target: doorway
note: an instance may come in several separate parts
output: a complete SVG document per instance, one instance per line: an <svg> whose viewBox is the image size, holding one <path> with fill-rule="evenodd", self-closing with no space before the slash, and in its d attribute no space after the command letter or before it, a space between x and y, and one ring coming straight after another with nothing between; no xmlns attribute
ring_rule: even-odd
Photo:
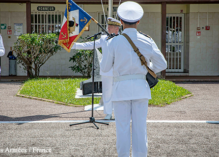
<svg viewBox="0 0 219 157"><path fill-rule="evenodd" d="M183 66L184 60L184 14L167 14L166 17L166 50L167 68L166 72L183 72L184 68Z"/></svg>

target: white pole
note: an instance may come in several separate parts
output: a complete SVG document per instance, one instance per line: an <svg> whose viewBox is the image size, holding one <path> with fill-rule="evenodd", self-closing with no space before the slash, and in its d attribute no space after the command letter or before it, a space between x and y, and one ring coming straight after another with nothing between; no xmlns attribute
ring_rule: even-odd
<svg viewBox="0 0 219 157"><path fill-rule="evenodd" d="M1 34L1 6L0 8L0 36Z"/></svg>
<svg viewBox="0 0 219 157"><path fill-rule="evenodd" d="M208 9L207 14L207 27L208 25L208 15L209 7L209 3L207 6L207 11Z"/></svg>
<svg viewBox="0 0 219 157"><path fill-rule="evenodd" d="M113 0L108 0L108 17L113 17Z"/></svg>
<svg viewBox="0 0 219 157"><path fill-rule="evenodd" d="M199 26L199 3L198 5L198 28Z"/></svg>

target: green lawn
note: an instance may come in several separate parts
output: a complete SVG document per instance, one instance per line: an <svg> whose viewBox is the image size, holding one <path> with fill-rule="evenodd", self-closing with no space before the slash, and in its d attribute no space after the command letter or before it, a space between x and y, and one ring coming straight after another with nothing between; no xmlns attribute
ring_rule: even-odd
<svg viewBox="0 0 219 157"><path fill-rule="evenodd" d="M176 85L176 84L170 81L164 80L159 80L158 84L153 88L151 90L152 99L148 101L150 105L159 106L165 106L167 104L171 104L171 103L176 101L181 100L182 97L186 95L191 94L191 92L184 88Z"/></svg>
<svg viewBox="0 0 219 157"><path fill-rule="evenodd" d="M66 103L66 105L68 104L81 105L87 105L91 104L91 98L85 98L77 99L75 98L76 88L79 88L80 84L81 81L88 80L86 79L79 78L69 79L62 79L41 78L37 79L34 79L28 80L24 83L23 87L20 91L20 94L35 97L53 100ZM159 80L159 83L151 90L152 92L152 98L149 102L150 105L161 106L172 103L172 102L180 100L181 97L191 93L187 90L183 88L176 85L172 82L164 80ZM100 98L94 98L94 103L98 105Z"/></svg>

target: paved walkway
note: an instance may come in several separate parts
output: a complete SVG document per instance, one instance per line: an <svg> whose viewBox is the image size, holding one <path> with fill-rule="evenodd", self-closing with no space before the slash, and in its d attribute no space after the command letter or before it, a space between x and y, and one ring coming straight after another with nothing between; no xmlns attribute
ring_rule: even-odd
<svg viewBox="0 0 219 157"><path fill-rule="evenodd" d="M84 107L73 107L67 106L46 102L24 98L14 96L21 87L21 83L0 83L0 102L1 106L0 115L0 121L12 121L41 120L81 120L86 119L91 116L91 111L84 111ZM165 107L149 107L148 114L148 120L200 120L219 121L219 83L178 83L178 85L183 87L187 89L192 92L194 96L184 99L178 102L175 102ZM94 116L98 119L103 119L104 117L103 111L94 111Z"/></svg>
<svg viewBox="0 0 219 157"><path fill-rule="evenodd" d="M0 156L31 156L60 157L116 157L116 142L115 123L113 122L108 126L97 124L101 128L97 131L93 124L87 124L69 127L69 123L38 123L34 124L30 123L20 124L0 124L0 134L1 138L0 149ZM149 157L201 157L218 157L219 151L219 124L197 123L158 123L148 122L148 127ZM83 111L83 107L72 107L18 97L15 96L22 83L4 83L0 82L0 121L52 121L75 120L87 120L91 113L90 111ZM194 96L188 98L164 107L149 107L148 116L148 121L157 120L172 120L219 121L219 83L178 83L178 85L190 90ZM94 116L98 119L103 119L104 115L102 111L95 111ZM12 152L19 149L24 152Z"/></svg>
<svg viewBox="0 0 219 157"><path fill-rule="evenodd" d="M155 120L200 120L219 121L219 82L217 83L205 83L201 82L193 83L177 83L177 85L181 86L187 89L191 92L192 92L193 96L182 100L181 101L172 103L172 104L165 107L149 107L149 110L148 119Z"/></svg>

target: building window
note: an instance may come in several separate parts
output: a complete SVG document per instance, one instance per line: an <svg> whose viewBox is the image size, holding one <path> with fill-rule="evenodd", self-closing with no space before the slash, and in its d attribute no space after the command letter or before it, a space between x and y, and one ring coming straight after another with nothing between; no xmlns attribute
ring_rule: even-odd
<svg viewBox="0 0 219 157"><path fill-rule="evenodd" d="M59 33L61 29L62 22L64 14L63 12L32 12L31 15L31 32L34 33L42 34L43 33L55 33L59 34Z"/></svg>

